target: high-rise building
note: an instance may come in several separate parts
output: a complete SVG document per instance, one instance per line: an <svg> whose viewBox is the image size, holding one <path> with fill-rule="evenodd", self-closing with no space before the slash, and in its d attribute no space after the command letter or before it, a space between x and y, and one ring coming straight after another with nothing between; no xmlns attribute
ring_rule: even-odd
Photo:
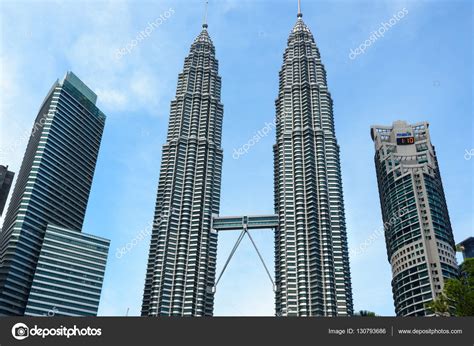
<svg viewBox="0 0 474 346"><path fill-rule="evenodd" d="M171 105L167 140L163 147L162 158L153 229L152 233L142 307L142 316L209 316L213 314L213 305L217 241L217 234L211 231L211 215L219 213L221 176L223 153L221 146L221 139L223 115L223 106L220 101L221 89L221 79L218 73L218 62L215 56L215 48L209 36L206 23L201 32L191 45L189 54L185 59L183 71L179 74L176 96Z"/></svg>
<svg viewBox="0 0 474 346"><path fill-rule="evenodd" d="M457 244L457 248L462 252L464 261L465 260L470 258L474 258L474 237L469 237L464 240L461 243Z"/></svg>
<svg viewBox="0 0 474 346"><path fill-rule="evenodd" d="M63 272L63 278L74 281L79 274L70 264L79 262L83 256L77 243L77 251L68 246L67 250L52 244L53 238L64 244L68 242L51 232L57 227L76 232L80 234L82 227L106 116L95 105L97 96L81 81L72 72L68 72L63 80L55 82L43 102L35 121L0 235L0 315L23 315L30 297L33 280L37 288L48 289L51 295L62 298L68 293L60 291L58 283L58 272L63 268L71 268ZM56 267L56 274L51 271L51 283L41 282L40 277L51 269L36 268L40 258L42 262ZM77 295L97 294L96 289L92 291L88 285L79 285ZM93 270L96 264L87 259L81 264ZM66 253L75 253L73 257L68 258L69 264L62 259ZM43 240L50 229L48 241ZM98 281L102 280L100 273L96 273Z"/></svg>
<svg viewBox="0 0 474 346"><path fill-rule="evenodd" d="M97 315L110 241L99 237L50 225L47 225L26 308L25 315L40 316L93 316Z"/></svg>
<svg viewBox="0 0 474 346"><path fill-rule="evenodd" d="M280 76L280 91L277 101L277 142L274 147L275 205L276 215L258 216L212 217L219 212L219 204L222 160L221 135L223 110L220 101L220 80L215 52L205 24L201 33L191 46L190 54L185 60L184 70L179 76L176 98L172 103L167 142L164 147L152 237L149 256L142 309L142 315L210 316L213 311L213 295L215 288L215 270L217 235L211 231L244 229L234 249L238 246L243 235L251 228L275 228L276 316L346 316L352 314L353 308L338 146L335 135L331 98L326 83L326 75L313 37L299 11L297 22L290 35Z"/></svg>
<svg viewBox="0 0 474 346"><path fill-rule="evenodd" d="M455 254L455 245L437 159L435 149L430 140L429 125L426 121L410 125L403 121L395 121L392 126L371 126L371 136L375 146L375 162L383 221L385 225L385 234L388 259L392 268L392 289L396 314L400 316L423 316L428 314L424 305L435 298L442 291L446 278L457 277L457 266Z"/></svg>
<svg viewBox="0 0 474 346"><path fill-rule="evenodd" d="M280 316L347 316L353 313L352 295L339 152L339 146L336 139L333 112L333 104L326 80L326 72L312 33L305 23L299 9L296 23L289 36L279 77L279 93L276 102L276 143L273 148L274 154L274 177L275 211L280 222L275 232L276 314Z"/></svg>
<svg viewBox="0 0 474 346"><path fill-rule="evenodd" d="M0 217L3 213L3 212L8 196L13 180L14 176L13 172L8 170L8 166L6 166L0 165Z"/></svg>

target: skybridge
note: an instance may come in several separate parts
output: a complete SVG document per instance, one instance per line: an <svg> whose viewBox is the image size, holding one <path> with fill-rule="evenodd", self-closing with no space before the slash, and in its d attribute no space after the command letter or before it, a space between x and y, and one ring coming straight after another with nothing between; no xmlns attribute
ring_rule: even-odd
<svg viewBox="0 0 474 346"><path fill-rule="evenodd" d="M211 229L215 231L223 231L249 229L276 229L278 226L278 215L257 215L255 216L227 216L221 217L217 216L213 217L212 222Z"/></svg>
<svg viewBox="0 0 474 346"><path fill-rule="evenodd" d="M218 216L214 216L212 219L211 232L216 233L220 231L225 231L242 230L227 260L212 289L213 292L215 292L218 284L228 265L245 235L248 236L259 257L261 262L264 267L268 277L272 284L274 293L276 291L276 287L273 279L266 265L260 252L249 231L253 229L277 229L278 225L278 215L258 215L250 216L244 215L246 216L226 216L222 217Z"/></svg>

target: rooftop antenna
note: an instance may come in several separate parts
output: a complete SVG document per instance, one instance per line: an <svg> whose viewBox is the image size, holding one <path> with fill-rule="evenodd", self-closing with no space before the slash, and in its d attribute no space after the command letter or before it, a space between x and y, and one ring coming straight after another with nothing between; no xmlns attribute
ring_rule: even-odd
<svg viewBox="0 0 474 346"><path fill-rule="evenodd" d="M298 0L298 12L297 17L300 18L303 16L301 12L301 0Z"/></svg>
<svg viewBox="0 0 474 346"><path fill-rule="evenodd" d="M203 23L202 27L205 28L209 27L208 26L207 22L208 6L208 0L206 0L205 3L205 7Z"/></svg>

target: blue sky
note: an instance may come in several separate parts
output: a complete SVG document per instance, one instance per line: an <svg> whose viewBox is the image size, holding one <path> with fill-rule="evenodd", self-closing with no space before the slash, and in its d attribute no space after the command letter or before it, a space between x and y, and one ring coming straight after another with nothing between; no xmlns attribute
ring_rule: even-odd
<svg viewBox="0 0 474 346"><path fill-rule="evenodd" d="M26 145L24 133L30 130L40 104L54 81L70 69L98 94L98 106L108 115L83 231L111 239L111 247L99 311L101 315L138 315L140 310L149 240L142 240L120 259L115 251L129 242L149 224L153 217L162 146L165 140L170 101L174 96L177 79L190 45L200 31L204 1L23 1L1 0L0 5L0 134L1 162L18 171ZM302 0L304 20L313 32L327 71L328 85L333 98L337 138L340 144L349 247L353 251L382 225L369 128L374 124L389 124L398 119L414 122L425 120L430 122L432 140L436 147L455 238L459 242L473 233L473 158L467 161L463 155L473 149L473 6L471 1L318 1ZM221 215L273 213L273 168L272 147L276 137L273 130L238 160L232 157L233 150L240 147L274 118L279 73L288 35L296 19L296 0L211 0L209 8L209 31L216 47L223 84L224 123L223 134L224 162L221 201ZM215 299L215 315L274 315L272 287L249 240L245 238L217 288ZM363 253L351 258L351 266L355 309L368 309L382 315L394 315L390 283L391 275L383 237L377 237ZM385 22L405 8L408 13L355 60L348 55ZM152 22L171 9L175 12L124 56L118 57L117 50L124 47ZM268 264L273 267L273 232L263 230L252 233ZM222 266L239 233L230 232L219 235L218 268Z"/></svg>

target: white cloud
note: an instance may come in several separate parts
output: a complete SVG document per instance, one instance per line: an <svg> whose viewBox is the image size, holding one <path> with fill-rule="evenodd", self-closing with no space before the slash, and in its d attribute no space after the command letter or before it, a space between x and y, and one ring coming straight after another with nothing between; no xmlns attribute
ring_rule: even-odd
<svg viewBox="0 0 474 346"><path fill-rule="evenodd" d="M150 74L142 73L137 73L131 81L131 89L135 94L137 96L143 100L143 101L148 102L153 101L155 98L156 88L154 88L154 82Z"/></svg>
<svg viewBox="0 0 474 346"><path fill-rule="evenodd" d="M123 92L115 89L106 89L97 88L95 91L98 97L98 101L99 107L103 108L104 113L108 110L116 110L120 111L125 109L128 103L128 99L127 94Z"/></svg>
<svg viewBox="0 0 474 346"><path fill-rule="evenodd" d="M6 116L13 110L14 106L15 97L19 96L19 84L17 78L18 60L5 55L1 55L0 58L0 92L1 96L0 109L0 121L6 121Z"/></svg>
<svg viewBox="0 0 474 346"><path fill-rule="evenodd" d="M9 169L16 173L18 173L22 158L22 154L26 148L31 128L31 124L24 122L25 111L28 107L25 103L19 101L22 97L20 77L21 64L22 58L4 54L0 58L0 156L0 165L9 165ZM2 225L11 196L11 192L7 201L3 216L0 217L0 225ZM12 187L16 182L17 174L15 174L14 181ZM22 88L24 93L26 88Z"/></svg>
<svg viewBox="0 0 474 346"><path fill-rule="evenodd" d="M130 38L135 36L138 28L144 27L148 22L144 21L137 24L132 23L131 10L126 3L120 3L117 7L115 2L99 2L84 18L86 25L80 35L72 38L66 56L73 71L89 86L98 94L98 103L106 114L114 111L130 113L139 110L144 110L151 114L155 113L162 99L161 94L166 91L161 88L155 76L156 72L156 66L161 67L169 56L161 56L152 60L148 57L142 57L141 50L149 48L156 41L162 43L170 40L162 31L166 23L161 26L147 39L140 43L136 50L118 59L116 53ZM157 16L150 15L150 21ZM164 59L161 65L157 59ZM163 10L168 8L163 5Z"/></svg>

